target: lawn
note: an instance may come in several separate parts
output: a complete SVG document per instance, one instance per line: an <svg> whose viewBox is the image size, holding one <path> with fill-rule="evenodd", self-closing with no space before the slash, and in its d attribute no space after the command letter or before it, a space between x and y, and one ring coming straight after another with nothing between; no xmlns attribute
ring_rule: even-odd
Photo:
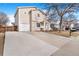
<svg viewBox="0 0 79 59"><path fill-rule="evenodd" d="M69 31L60 31L62 32L57 31L53 31L51 32L47 32L49 33L58 35L66 37L70 37L70 35ZM72 31L71 36L75 36L73 37L79 36L79 31L77 32L73 32Z"/></svg>
<svg viewBox="0 0 79 59"><path fill-rule="evenodd" d="M4 33L0 33L0 56L4 55L3 54L3 50L4 44Z"/></svg>

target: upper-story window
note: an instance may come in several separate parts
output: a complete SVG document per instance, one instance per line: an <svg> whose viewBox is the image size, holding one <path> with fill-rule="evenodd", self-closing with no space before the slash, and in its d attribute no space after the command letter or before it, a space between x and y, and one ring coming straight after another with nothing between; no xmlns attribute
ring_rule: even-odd
<svg viewBox="0 0 79 59"><path fill-rule="evenodd" d="M37 23L37 27L40 27L40 23Z"/></svg>
<svg viewBox="0 0 79 59"><path fill-rule="evenodd" d="M26 14L26 12L23 13Z"/></svg>
<svg viewBox="0 0 79 59"><path fill-rule="evenodd" d="M40 14L37 14L38 17L40 17Z"/></svg>

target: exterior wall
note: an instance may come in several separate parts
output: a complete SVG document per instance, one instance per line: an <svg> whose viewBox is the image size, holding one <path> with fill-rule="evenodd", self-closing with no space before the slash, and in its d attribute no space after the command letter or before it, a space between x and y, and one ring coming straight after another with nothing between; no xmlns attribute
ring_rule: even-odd
<svg viewBox="0 0 79 59"><path fill-rule="evenodd" d="M18 25L18 11L15 17L15 25Z"/></svg>
<svg viewBox="0 0 79 59"><path fill-rule="evenodd" d="M26 8L21 7L23 8L18 8L18 10L15 16L15 20L16 24L18 27L18 31L30 31L30 16L29 12L32 10L31 14L32 18L31 16L32 22L31 20L32 26L31 25L32 30L31 28L32 31L39 30L40 30L41 27L44 28L45 31L45 24L44 19L45 21L45 15L40 11L36 8L32 7L24 7ZM44 22L44 25L42 25L39 27L37 27L37 23L41 23L39 22Z"/></svg>
<svg viewBox="0 0 79 59"><path fill-rule="evenodd" d="M42 14L43 13L38 10L35 11L33 11L32 14L32 20L35 21L41 22L45 20L45 16L46 15Z"/></svg>
<svg viewBox="0 0 79 59"><path fill-rule="evenodd" d="M37 27L37 23L44 22L45 18L45 15L43 14L38 10L34 11L32 13L32 29L33 31L37 30L36 31L41 29L39 28L45 28L45 26L40 24L40 27Z"/></svg>
<svg viewBox="0 0 79 59"><path fill-rule="evenodd" d="M18 11L15 16L15 26L17 26L17 30L19 30L18 26L19 28L19 20L18 16L19 18L18 14L19 16Z"/></svg>
<svg viewBox="0 0 79 59"><path fill-rule="evenodd" d="M29 31L30 29L28 28L30 28L29 15L29 11L34 9L36 8L18 8L18 9L15 19L17 20L15 21L18 26L18 31Z"/></svg>
<svg viewBox="0 0 79 59"><path fill-rule="evenodd" d="M29 22L29 14L27 13L28 11L27 9L19 9L19 31L29 31L29 25L30 27ZM26 11L27 11L27 12L26 12Z"/></svg>

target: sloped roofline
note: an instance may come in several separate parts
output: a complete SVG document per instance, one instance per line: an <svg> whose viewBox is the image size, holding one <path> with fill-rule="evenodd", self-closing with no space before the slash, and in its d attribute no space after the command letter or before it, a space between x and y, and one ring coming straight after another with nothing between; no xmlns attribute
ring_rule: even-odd
<svg viewBox="0 0 79 59"><path fill-rule="evenodd" d="M36 7L32 6L20 6L22 7L17 7L16 10L14 17L15 17L18 11L18 9L30 8L34 8L38 9Z"/></svg>
<svg viewBox="0 0 79 59"><path fill-rule="evenodd" d="M20 6L16 8L22 9L25 8L34 8L38 9L34 6Z"/></svg>
<svg viewBox="0 0 79 59"><path fill-rule="evenodd" d="M39 11L46 16L46 15L42 10L37 8L38 12Z"/></svg>
<svg viewBox="0 0 79 59"><path fill-rule="evenodd" d="M14 16L15 17L18 11L18 9L30 8L36 8L36 10L40 11L42 14L46 16L46 14L40 9L36 7L32 6L20 6L22 7L17 7L16 10L16 12ZM48 20L47 19L47 21L48 21Z"/></svg>
<svg viewBox="0 0 79 59"><path fill-rule="evenodd" d="M34 6L20 6L22 7L17 7L16 10L15 17L18 11L18 9L30 8L35 8L39 11L46 16L46 14L40 9Z"/></svg>

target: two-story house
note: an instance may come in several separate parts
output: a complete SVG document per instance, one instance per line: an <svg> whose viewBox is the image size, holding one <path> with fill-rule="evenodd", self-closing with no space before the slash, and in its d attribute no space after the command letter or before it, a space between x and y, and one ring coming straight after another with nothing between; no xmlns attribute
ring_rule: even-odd
<svg viewBox="0 0 79 59"><path fill-rule="evenodd" d="M18 28L18 31L40 31L40 29L45 30L50 30L50 24L46 19L45 13L41 10L35 7L18 7L15 15L15 24Z"/></svg>

